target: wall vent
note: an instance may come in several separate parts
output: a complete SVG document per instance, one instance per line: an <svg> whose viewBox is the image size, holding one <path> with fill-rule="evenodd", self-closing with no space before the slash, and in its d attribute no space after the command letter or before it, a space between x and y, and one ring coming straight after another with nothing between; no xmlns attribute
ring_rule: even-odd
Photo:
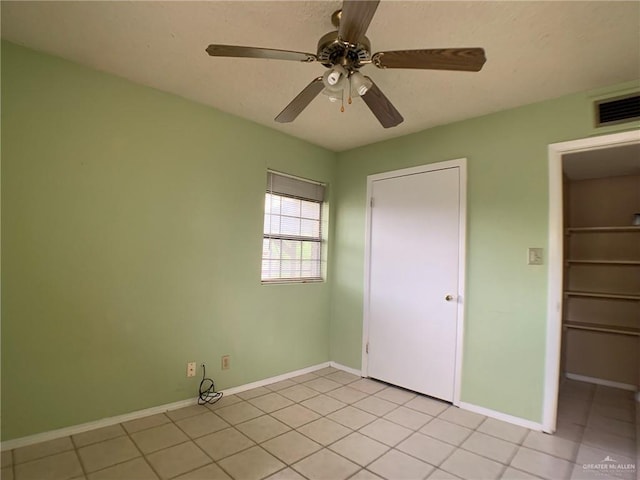
<svg viewBox="0 0 640 480"><path fill-rule="evenodd" d="M629 122L636 120L640 120L640 92L629 95L603 100L595 102L596 120L596 127L600 127Z"/></svg>

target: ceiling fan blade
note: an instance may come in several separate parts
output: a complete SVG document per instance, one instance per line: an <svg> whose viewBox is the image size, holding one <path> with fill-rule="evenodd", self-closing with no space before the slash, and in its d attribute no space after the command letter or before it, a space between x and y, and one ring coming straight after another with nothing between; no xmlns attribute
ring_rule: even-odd
<svg viewBox="0 0 640 480"><path fill-rule="evenodd" d="M296 119L297 117L309 104L324 88L324 85L322 81L322 77L318 77L306 86L282 111L274 120L280 123L289 123Z"/></svg>
<svg viewBox="0 0 640 480"><path fill-rule="evenodd" d="M357 44L366 32L378 6L380 0L344 0L340 19L339 30L339 38L352 44Z"/></svg>
<svg viewBox="0 0 640 480"><path fill-rule="evenodd" d="M372 82L372 86L367 91L361 98L363 99L369 108L379 121L384 128L388 128L396 126L403 122L403 117L380 90L374 82L369 77L365 77Z"/></svg>
<svg viewBox="0 0 640 480"><path fill-rule="evenodd" d="M379 68L398 68L421 69L449 70L464 71L480 71L486 61L484 49L480 48L453 48L451 49L437 49L405 50L382 52L375 53L372 58L372 62Z"/></svg>
<svg viewBox="0 0 640 480"><path fill-rule="evenodd" d="M308 53L284 50L273 49L230 45L224 45L212 44L207 47L206 51L210 56L229 57L238 57L255 58L298 61L303 62L312 62L316 60L316 56L312 54Z"/></svg>

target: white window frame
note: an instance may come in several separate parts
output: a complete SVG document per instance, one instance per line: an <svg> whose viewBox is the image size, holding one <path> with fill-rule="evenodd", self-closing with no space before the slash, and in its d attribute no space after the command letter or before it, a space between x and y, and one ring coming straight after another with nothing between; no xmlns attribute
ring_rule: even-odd
<svg viewBox="0 0 640 480"><path fill-rule="evenodd" d="M320 182L299 177L273 170L267 170L267 184L265 194L265 206L263 210L264 215L269 214L266 210L266 199L269 194L278 196L282 198L290 198L317 203L319 207L319 230L317 236L295 235L275 233L266 233L263 228L263 253L264 251L264 239L292 240L294 241L317 242L319 251L318 264L318 276L306 277L288 277L264 278L264 271L261 267L261 283L266 285L271 284L296 283L313 283L324 282L324 263L326 252L324 241L324 230L326 226L325 217L326 213L324 196L326 185ZM261 263L269 258L261 257ZM300 219L304 218L301 213Z"/></svg>

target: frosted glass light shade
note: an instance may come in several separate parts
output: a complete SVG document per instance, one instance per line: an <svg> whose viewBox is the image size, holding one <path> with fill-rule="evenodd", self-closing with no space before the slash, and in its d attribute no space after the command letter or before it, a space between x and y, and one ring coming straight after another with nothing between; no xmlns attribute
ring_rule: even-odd
<svg viewBox="0 0 640 480"><path fill-rule="evenodd" d="M354 72L350 77L352 93L354 92L361 96L365 95L372 86L372 81L364 76L359 72Z"/></svg>
<svg viewBox="0 0 640 480"><path fill-rule="evenodd" d="M338 102L342 100L342 90L335 91L325 88L322 92L322 94L327 96L332 103Z"/></svg>

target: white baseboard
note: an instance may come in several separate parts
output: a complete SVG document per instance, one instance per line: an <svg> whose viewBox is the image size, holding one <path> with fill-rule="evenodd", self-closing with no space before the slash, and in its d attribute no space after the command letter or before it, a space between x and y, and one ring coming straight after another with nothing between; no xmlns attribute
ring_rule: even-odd
<svg viewBox="0 0 640 480"><path fill-rule="evenodd" d="M1 451L9 450L59 438L77 434L96 429L109 426L168 411L193 405L197 403L197 398L193 398L136 411L121 415L101 419L93 421L27 436L2 442L0 446Z"/></svg>
<svg viewBox="0 0 640 480"><path fill-rule="evenodd" d="M569 373L565 373L565 377L569 379L589 383L632 391L636 392L637 388L635 385L611 381L603 379L575 374Z"/></svg>
<svg viewBox="0 0 640 480"><path fill-rule="evenodd" d="M232 395L256 388L279 382L294 377L306 374L330 366L330 362L324 362L324 363L316 365L284 374L272 377L262 380L224 390L223 391L224 395Z"/></svg>
<svg viewBox="0 0 640 480"><path fill-rule="evenodd" d="M465 410L484 415L492 418L537 431L543 431L543 425L540 423L506 414L501 412L461 401L459 403L459 407Z"/></svg>
<svg viewBox="0 0 640 480"><path fill-rule="evenodd" d="M197 397L187 399L111 417L49 431L5 441L0 444L0 451L10 450L42 442L73 435L100 428L122 423L140 418L197 404ZM281 381L331 366L347 371L351 371L330 361L319 364L266 379L223 390L224 395L231 395Z"/></svg>
<svg viewBox="0 0 640 480"><path fill-rule="evenodd" d="M330 364L330 366L358 376L362 378L362 374L361 370L354 369L332 361L328 363Z"/></svg>
<svg viewBox="0 0 640 480"><path fill-rule="evenodd" d="M542 423L539 423L513 416L465 402L460 401L454 405L462 409L487 416L493 418L533 430L539 431L543 431L543 427ZM361 371L357 370L338 364L334 362L330 362L333 367L352 373L359 376L362 376Z"/></svg>

